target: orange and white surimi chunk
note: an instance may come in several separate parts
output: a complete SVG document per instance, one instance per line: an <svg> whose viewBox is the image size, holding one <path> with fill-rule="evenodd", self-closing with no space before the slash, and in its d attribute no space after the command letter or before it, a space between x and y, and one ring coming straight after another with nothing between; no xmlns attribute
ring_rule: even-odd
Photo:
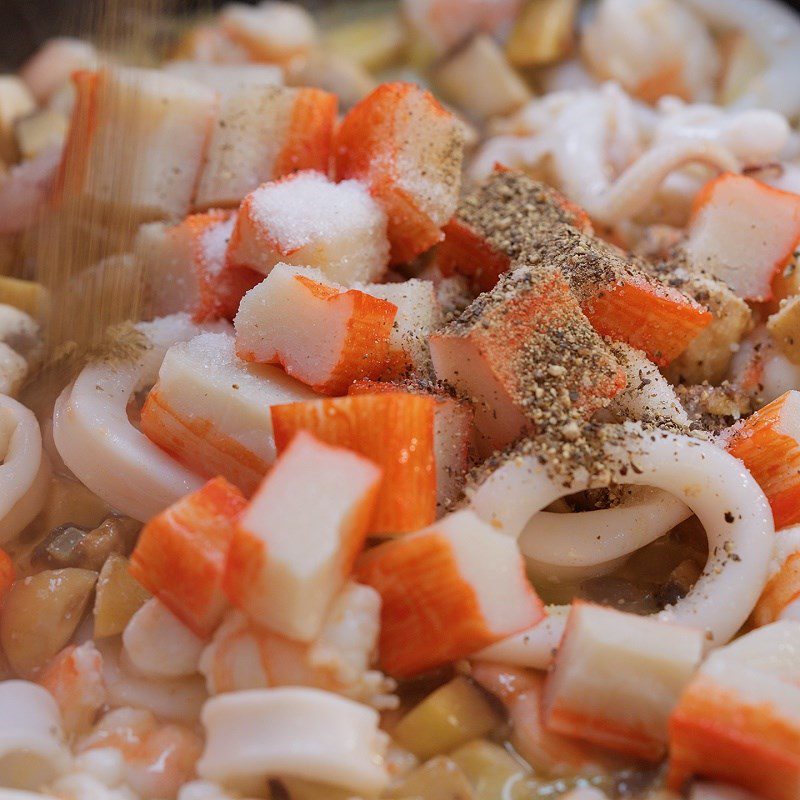
<svg viewBox="0 0 800 800"><path fill-rule="evenodd" d="M743 461L766 495L772 509L776 530L800 522L800 392L791 390L756 412L735 429L727 445L728 452Z"/></svg>
<svg viewBox="0 0 800 800"><path fill-rule="evenodd" d="M80 73L76 81L78 97L61 167L60 189L67 194L86 196L111 208L143 217L184 217L189 211L217 110L217 94L200 84L161 71L115 66L92 73Z"/></svg>
<svg viewBox="0 0 800 800"><path fill-rule="evenodd" d="M347 288L326 279L320 270L277 264L263 282L246 294L235 320L237 355L246 361L281 364L290 376L325 394L343 394L352 382L359 379L380 377L388 367L389 343L397 306L361 291Z"/></svg>
<svg viewBox="0 0 800 800"><path fill-rule="evenodd" d="M261 279L260 273L244 268L224 269L225 253L235 222L235 214L215 209L207 213L190 215L180 224L173 226L158 222L145 224L140 228L135 241L135 253L144 271L153 312L156 316L164 316L186 310L197 323L222 317L231 319L235 314L243 295Z"/></svg>
<svg viewBox="0 0 800 800"><path fill-rule="evenodd" d="M462 658L511 634L535 625L543 616L543 605L526 578L523 562L514 540L496 532L468 509L447 516L427 529L385 543L366 552L358 563L356 578L377 590L382 599L379 650L381 668L394 677L410 677Z"/></svg>
<svg viewBox="0 0 800 800"><path fill-rule="evenodd" d="M405 392L393 392L333 398L275 406L271 410L276 445L279 453L287 447L298 431L306 430L328 444L353 450L380 466L384 474L375 512L369 523L369 532L385 535L419 530L435 520L437 492L434 449L435 401L433 397Z"/></svg>
<svg viewBox="0 0 800 800"><path fill-rule="evenodd" d="M388 233L392 248L391 259L393 263L407 262L443 239L441 228L453 215L458 201L463 145L463 131L460 122L440 105L431 94L411 83L382 84L347 114L337 132L334 142L337 179L356 178L367 183L371 192L384 208L389 218Z"/></svg>
<svg viewBox="0 0 800 800"><path fill-rule="evenodd" d="M247 364L235 356L233 336L209 333L173 346L167 353L159 372L159 380L149 394L141 412L141 428L147 437L203 477L223 476L248 494L254 491L274 461L276 456L270 413L270 405L316 398L316 393L289 377L279 368L266 365Z"/></svg>
<svg viewBox="0 0 800 800"><path fill-rule="evenodd" d="M702 657L704 638L703 630L668 624L652 619L582 602L575 602L572 607L552 672L548 676L543 701L544 724L548 730L582 739L637 758L658 761L666 750L668 718Z"/></svg>
<svg viewBox="0 0 800 800"><path fill-rule="evenodd" d="M726 174L706 185L696 200L690 224L686 251L692 268L710 273L728 284L742 298L753 301L769 300L772 296L772 282L780 268L784 265L800 242L800 195L778 190L745 176Z"/></svg>
<svg viewBox="0 0 800 800"><path fill-rule="evenodd" d="M694 777L709 778L751 791L766 800L795 800L800 794L800 671L797 654L800 649L800 622L782 621L757 629L711 654L684 692L670 720L670 759L667 787L678 792Z"/></svg>
<svg viewBox="0 0 800 800"><path fill-rule="evenodd" d="M755 626L763 626L782 619L787 619L800 621L800 526L795 526L779 532L776 536L773 552L770 576L753 611L751 618Z"/></svg>
<svg viewBox="0 0 800 800"><path fill-rule="evenodd" d="M264 183L299 170L315 170L327 175L331 155L332 139L337 111L337 99L335 95L313 88L292 88L264 84L246 86L222 97L220 112L213 131L194 203L196 209L237 206L244 197Z"/></svg>
<svg viewBox="0 0 800 800"><path fill-rule="evenodd" d="M255 61L283 62L306 53L317 45L318 33L312 16L297 3L267 0L255 7L241 3L230 3L224 7L219 17L222 30L235 42L243 47Z"/></svg>
<svg viewBox="0 0 800 800"><path fill-rule="evenodd" d="M319 172L305 171L264 185L249 194L242 203L227 255L228 266L247 266L266 275L279 262L302 266L317 267L329 278L346 285L356 282L376 280L384 273L388 261L389 247L386 235L386 215L363 184L350 180L335 184Z"/></svg>
<svg viewBox="0 0 800 800"><path fill-rule="evenodd" d="M383 375L384 379L409 377L413 373L427 378L432 372L429 342L429 335L442 324L444 317L433 282L425 280L411 279L400 283L366 284L356 286L366 293L389 302L397 307L397 312L389 339L389 362L387 372Z"/></svg>
<svg viewBox="0 0 800 800"><path fill-rule="evenodd" d="M370 518L373 512L383 471L372 462L350 451L326 445L308 433L302 432L295 437L261 485L236 526L224 577L224 588L231 601L258 624L292 639L309 642L318 635L335 596L344 586L357 556L363 547Z"/></svg>
<svg viewBox="0 0 800 800"><path fill-rule="evenodd" d="M196 492L186 496L149 521L143 529L130 560L130 573L197 636L206 637L215 629L228 605L222 590L223 571L233 533L234 522L246 505L245 499L237 489L221 478L215 478Z"/></svg>
<svg viewBox="0 0 800 800"><path fill-rule="evenodd" d="M472 408L464 401L427 387L424 383L416 384L412 381L399 383L379 382L366 380L353 383L348 390L349 395L392 393L414 393L434 398L434 450L436 477L437 511L442 514L457 499L465 478L469 464L470 449L472 440L474 415Z"/></svg>

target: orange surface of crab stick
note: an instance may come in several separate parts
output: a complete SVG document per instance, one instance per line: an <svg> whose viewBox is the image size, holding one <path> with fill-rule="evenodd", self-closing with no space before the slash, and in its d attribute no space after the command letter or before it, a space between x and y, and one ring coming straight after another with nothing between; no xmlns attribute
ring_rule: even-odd
<svg viewBox="0 0 800 800"><path fill-rule="evenodd" d="M776 530L800 522L800 392L791 390L755 413L734 430L727 446L728 452L743 461L766 495L772 509Z"/></svg>
<svg viewBox="0 0 800 800"><path fill-rule="evenodd" d="M254 269L265 275L278 263L318 268L330 279L346 285L381 278L387 266L389 246L386 237L386 215L363 184L356 181L331 182L321 173L304 171L264 185L249 194L242 203L227 252L226 262L229 267L244 266Z"/></svg>
<svg viewBox="0 0 800 800"><path fill-rule="evenodd" d="M364 545L369 520L374 510L383 471L369 460L349 450L328 445L306 432L300 432L284 451L237 523L225 570L224 585L228 598L256 623L291 639L310 642L319 634L332 601L345 584L354 562Z"/></svg>
<svg viewBox="0 0 800 800"><path fill-rule="evenodd" d="M327 175L331 156L332 139L337 111L337 97L315 88L293 88L264 84L244 86L223 98L219 117L215 125L194 202L196 209L237 206L244 197L264 183L300 170L316 170Z"/></svg>
<svg viewBox="0 0 800 800"><path fill-rule="evenodd" d="M177 617L198 636L207 637L213 632L228 604L221 589L226 560L234 532L234 523L246 506L246 500L238 489L219 476L208 482L198 491L185 497L149 521L145 526L131 557L130 570L132 576L150 591Z"/></svg>
<svg viewBox="0 0 800 800"><path fill-rule="evenodd" d="M368 528L371 534L396 534L419 530L434 521L436 509L436 477L434 447L435 412L436 402L432 397L403 393L352 396L273 406L272 419L276 445L279 453L283 451L298 431L307 430L323 441L335 446L346 447L368 458L383 469L384 477L374 515Z"/></svg>
<svg viewBox="0 0 800 800"><path fill-rule="evenodd" d="M205 155L212 125L217 113L217 94L200 84L162 71L116 66L100 70L95 76L82 72L77 79L78 99L73 115L72 127L63 157L56 195L84 196L113 210L145 218L183 217L188 213Z"/></svg>
<svg viewBox="0 0 800 800"><path fill-rule="evenodd" d="M506 446L527 431L535 431L536 421L528 416L530 406L550 396L554 403L565 389L573 395L572 405L588 417L625 387L625 377L622 368L584 316L565 278L559 271L542 268L520 268L505 275L491 292L481 295L454 321L431 337L430 344L436 375L473 400L480 447L484 453ZM580 360L570 357L576 350L584 355Z"/></svg>
<svg viewBox="0 0 800 800"><path fill-rule="evenodd" d="M396 677L410 677L465 657L479 649L538 622L543 616L543 605L526 579L523 562L515 541L496 532L468 509L447 516L427 529L383 544L365 553L356 570L357 579L377 590L382 599L379 659L383 670Z"/></svg>
<svg viewBox="0 0 800 800"><path fill-rule="evenodd" d="M410 83L391 83L381 85L347 114L335 135L334 150L337 179L356 178L367 183L373 195L382 205L388 216L392 263L408 262L443 239L441 229L455 211L459 192L463 139L460 123L427 92Z"/></svg>
<svg viewBox="0 0 800 800"><path fill-rule="evenodd" d="M394 304L354 289L350 290L325 278L319 270L278 264L263 281L244 297L235 320L237 355L246 361L280 364L290 376L308 385L318 393L336 395L344 394L351 383L358 379L379 377L387 368L389 356L389 340L397 310Z"/></svg>
<svg viewBox="0 0 800 800"><path fill-rule="evenodd" d="M467 403L442 392L438 392L424 382L416 383L411 380L399 383L381 382L366 380L356 382L349 387L348 394L353 395L407 392L431 397L435 400L434 413L434 450L436 470L437 508L441 514L457 499L464 482L469 463L469 456L473 432L474 412Z"/></svg>
<svg viewBox="0 0 800 800"><path fill-rule="evenodd" d="M455 217L444 226L444 239L436 253L437 263L445 276L459 274L468 277L474 289L481 292L490 291L497 282L500 276L510 268L511 260L505 252L496 248L471 225Z"/></svg>
<svg viewBox="0 0 800 800"><path fill-rule="evenodd" d="M178 225L170 226L164 223L150 223L140 227L135 244L135 252L145 272L149 295L156 315L164 315L184 311L189 312L197 323L222 318L232 319L244 294L262 279L260 273L244 268L224 269L225 252L235 221L235 215L229 212L214 210L207 213L191 215Z"/></svg>
<svg viewBox="0 0 800 800"><path fill-rule="evenodd" d="M276 455L269 408L275 404L315 398L316 394L301 383L289 377L278 367L245 363L235 356L233 336L223 333L206 333L170 348L161 365L158 381L147 397L141 413L141 428L147 437L198 474L209 478L220 474L249 495L253 492L274 461Z"/></svg>
<svg viewBox="0 0 800 800"><path fill-rule="evenodd" d="M710 311L677 290L654 280L644 274L631 271L621 273L618 280L600 287L580 304L594 328L602 335L617 341L622 341L645 352L650 360L660 366L666 366L685 350L689 343L714 319Z"/></svg>
<svg viewBox="0 0 800 800"><path fill-rule="evenodd" d="M777 572L771 576L764 589L752 614L753 621L758 626L762 626L778 620L784 616L784 612L788 612L792 618L797 619L797 612L789 612L789 607L800 598L800 552L793 552L783 562Z"/></svg>
<svg viewBox="0 0 800 800"><path fill-rule="evenodd" d="M656 761L661 759L666 749L669 716L702 657L704 631L667 623L583 602L574 602L556 658L554 668L548 676L543 699L543 720L548 730L581 739L636 758Z"/></svg>
<svg viewBox="0 0 800 800"><path fill-rule="evenodd" d="M670 758L667 787L678 792L696 777L712 779L751 791L766 800L796 800L800 795L800 695L797 653L800 646L800 626L795 622L783 621L759 628L711 654L683 694L670 719Z"/></svg>
<svg viewBox="0 0 800 800"><path fill-rule="evenodd" d="M696 199L689 227L689 237L685 249L693 269L707 271L727 283L740 297L752 301L763 301L772 298L772 281L800 243L800 195L776 189L746 176L731 174L724 174L706 185Z"/></svg>

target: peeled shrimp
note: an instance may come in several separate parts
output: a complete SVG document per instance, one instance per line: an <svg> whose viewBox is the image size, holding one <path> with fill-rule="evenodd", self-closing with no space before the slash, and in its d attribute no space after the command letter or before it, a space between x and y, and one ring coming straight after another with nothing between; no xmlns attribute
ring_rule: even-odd
<svg viewBox="0 0 800 800"><path fill-rule="evenodd" d="M631 423L620 426L618 443L605 446L610 470L605 479L621 483L654 486L673 493L692 509L706 529L710 555L702 575L684 599L656 614L659 620L705 629L710 643L717 646L728 641L748 618L767 579L774 534L772 515L763 492L742 463L711 443L659 431L649 432ZM532 515L560 497L593 485L585 471L577 473L571 482L551 476L535 455L512 457L469 493L471 507L483 518L508 535L519 536ZM540 637L535 628L513 637L515 655L511 663L544 668L550 661L550 652L545 649L546 659L541 659ZM551 647L557 646L564 625L552 623L547 638ZM496 648L503 648L508 658L510 649L501 643L482 652L480 657L501 661Z"/></svg>
<svg viewBox="0 0 800 800"><path fill-rule="evenodd" d="M133 395L155 382L161 363L168 348L175 343L186 340L206 330L222 330L225 323L202 326L192 323L186 314L179 314L136 325L125 334L129 339L129 353L123 341L111 345L111 353L106 359L89 362L73 384L65 389L56 402L53 429L55 444L67 467L89 488L115 509L137 520L146 521L185 495L200 488L203 479L175 461L132 425L127 414L127 407ZM122 355L115 356L112 349L117 345Z"/></svg>
<svg viewBox="0 0 800 800"><path fill-rule="evenodd" d="M131 708L120 708L106 714L95 727L93 731L78 744L78 751L84 753L90 750L110 748L121 752L124 763L125 782L144 798L175 798L180 787L194 775L194 767L202 751L202 743L200 737L187 727L171 723L160 723L150 711Z"/></svg>
<svg viewBox="0 0 800 800"><path fill-rule="evenodd" d="M42 449L42 440L38 422L33 412L12 398L0 394L0 544L13 539L41 510L48 490L51 472L49 462Z"/></svg>

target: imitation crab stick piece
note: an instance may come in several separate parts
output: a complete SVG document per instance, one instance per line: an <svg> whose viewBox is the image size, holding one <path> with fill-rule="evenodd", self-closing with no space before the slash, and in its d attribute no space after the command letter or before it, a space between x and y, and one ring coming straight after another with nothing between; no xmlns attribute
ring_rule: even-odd
<svg viewBox="0 0 800 800"><path fill-rule="evenodd" d="M515 541L496 532L468 509L447 516L427 529L385 543L365 553L357 567L357 579L377 590L382 599L381 632L379 644L380 664L388 674L399 677L410 677L465 657L479 649L538 622L543 616L543 605L526 579L523 563Z"/></svg>
<svg viewBox="0 0 800 800"><path fill-rule="evenodd" d="M84 733L91 727L97 712L107 701L106 691L103 679L103 662L101 654L91 641L79 646L70 645L57 654L41 675L38 682L48 690L55 699L59 707L64 728L69 735Z"/></svg>
<svg viewBox="0 0 800 800"><path fill-rule="evenodd" d="M337 110L337 99L335 95L313 88L293 88L271 85L250 85L223 97L219 117L214 128L194 203L196 208L237 206L244 197L264 183L300 170L314 170L327 174L331 155L332 139Z"/></svg>
<svg viewBox="0 0 800 800"><path fill-rule="evenodd" d="M254 7L241 3L230 3L223 8L219 20L223 32L246 50L254 60L269 62L284 62L306 53L317 44L318 33L313 17L297 3L268 1Z"/></svg>
<svg viewBox="0 0 800 800"><path fill-rule="evenodd" d="M39 103L45 103L60 89L68 83L71 77L76 71L93 69L97 65L98 55L94 46L88 42L75 38L60 37L47 40L26 62L22 67L19 74Z"/></svg>
<svg viewBox="0 0 800 800"><path fill-rule="evenodd" d="M474 414L471 407L467 403L436 389L424 382L405 381L400 383L380 382L365 380L356 382L349 387L348 394L353 395L391 393L409 393L432 397L434 401L434 450L436 470L437 509L441 514L456 500L464 482L469 463L470 448L472 439Z"/></svg>
<svg viewBox="0 0 800 800"><path fill-rule="evenodd" d="M505 275L491 292L481 295L454 321L431 337L431 350L437 377L448 382L475 403L476 428L481 434L481 448L486 453L509 444L522 434L536 429L535 409L545 403L554 403L565 389L573 395L572 405L588 417L625 387L624 371L583 314L564 276L557 270L524 267Z"/></svg>
<svg viewBox="0 0 800 800"><path fill-rule="evenodd" d="M0 607L5 599L13 584L15 576L15 567L11 558L5 550L0 549Z"/></svg>
<svg viewBox="0 0 800 800"><path fill-rule="evenodd" d="M241 206L227 254L228 266L246 266L266 274L279 262L318 268L329 278L347 285L357 281L376 280L384 273L388 259L388 242L386 238L386 216L362 183L349 180L334 184L320 173L305 171L262 186L247 196Z"/></svg>
<svg viewBox="0 0 800 800"><path fill-rule="evenodd" d="M693 777L703 777L728 783L751 791L768 800L794 800L800 791L800 695L797 653L800 646L800 625L793 621L781 621L758 629L716 651L705 661L697 675L685 690L670 720L670 762L667 782L668 788L678 791Z"/></svg>
<svg viewBox="0 0 800 800"><path fill-rule="evenodd" d="M398 306L358 290L348 289L325 278L319 270L277 264L266 279L245 295L235 320L237 355L246 361L280 364L289 375L323 394L343 394L354 380L380 377L387 368L389 357L389 341Z"/></svg>
<svg viewBox="0 0 800 800"><path fill-rule="evenodd" d="M781 619L798 619L799 609L796 602L800 597L800 552L790 553L767 583L753 612L753 620L757 626L762 626Z"/></svg>
<svg viewBox="0 0 800 800"><path fill-rule="evenodd" d="M95 73L79 73L76 82L78 97L62 161L59 191L72 196L85 196L116 210L142 217L184 217L188 213L205 154L210 131L217 112L217 93L199 84L161 71L114 66Z"/></svg>
<svg viewBox="0 0 800 800"><path fill-rule="evenodd" d="M684 249L694 269L706 271L729 284L742 298L753 301L769 300L772 295L772 282L780 268L784 266L800 242L800 195L775 189L746 176L725 174L706 185L696 200L689 228L689 238Z"/></svg>
<svg viewBox="0 0 800 800"><path fill-rule="evenodd" d="M191 215L175 227L159 222L142 225L136 237L135 252L147 277L148 290L152 300L154 313L161 316L187 310L198 323L222 317L233 318L244 294L261 280L261 274L246 268L224 269L226 248L235 223L235 214L217 210L203 214Z"/></svg>
<svg viewBox="0 0 800 800"><path fill-rule="evenodd" d="M307 430L328 444L351 449L379 465L384 470L384 480L380 490L374 516L369 525L370 533L395 534L418 530L433 522L436 510L436 482L434 446L435 399L405 392L352 396L274 406L271 412L277 450L281 453L298 431Z"/></svg>
<svg viewBox="0 0 800 800"><path fill-rule="evenodd" d="M601 286L582 301L581 307L594 328L603 336L626 343L645 352L652 361L662 367L666 366L684 351L694 339L713 319L711 312L679 291L633 270L623 270L611 283Z"/></svg>
<svg viewBox="0 0 800 800"><path fill-rule="evenodd" d="M482 185L462 198L454 217L444 226L445 238L436 253L436 261L444 275L460 274L469 278L475 290L483 292L492 289L501 275L511 268L512 263L525 257L534 240L523 235L528 231L533 231L544 222L549 226L568 225L590 235L593 230L591 220L583 209L552 188L536 181L522 173L498 167ZM518 200L511 209L508 203Z"/></svg>
<svg viewBox="0 0 800 800"><path fill-rule="evenodd" d="M444 317L434 284L427 280L412 279L399 283L373 284L358 284L357 288L373 296L389 302L397 307L397 312L389 339L389 361L387 371L382 377L396 379L417 375L428 378L432 373L429 343L430 334L442 325Z"/></svg>
<svg viewBox="0 0 800 800"><path fill-rule="evenodd" d="M588 741L637 758L658 761L666 750L668 719L683 689L688 683L703 654L704 632L577 601L572 608L552 672L548 676L543 698L543 715L545 727L549 730Z"/></svg>
<svg viewBox="0 0 800 800"><path fill-rule="evenodd" d="M319 634L334 597L344 586L357 556L363 547L369 521L374 510L382 475L380 467L354 452L325 444L307 432L300 432L283 452L236 525L224 577L224 587L229 599L255 622L289 638L309 642Z"/></svg>
<svg viewBox="0 0 800 800"><path fill-rule="evenodd" d="M407 262L442 240L441 227L450 219L456 207L459 192L463 137L460 123L427 92L412 84L391 83L381 85L346 115L336 135L334 142L336 173L339 179L355 178L366 182L374 196L385 208L389 221L388 231L392 263Z"/></svg>
<svg viewBox="0 0 800 800"><path fill-rule="evenodd" d="M227 604L221 588L225 563L232 538L234 522L247 503L238 489L221 478L214 478L198 491L185 497L149 521L142 532L130 560L130 571L134 578L153 593L171 612L198 636L207 637L219 622Z"/></svg>
<svg viewBox="0 0 800 800"><path fill-rule="evenodd" d="M739 427L735 428L727 446L728 452L743 461L766 495L772 509L776 530L800 522L800 392L791 390L752 415Z"/></svg>
<svg viewBox="0 0 800 800"><path fill-rule="evenodd" d="M278 367L245 363L235 356L233 336L209 333L170 347L160 368L158 381L149 394L141 412L141 430L147 437L195 472L207 478L222 475L249 495L255 489L276 457L270 413L271 405L315 398L316 394L299 382L289 377Z"/></svg>

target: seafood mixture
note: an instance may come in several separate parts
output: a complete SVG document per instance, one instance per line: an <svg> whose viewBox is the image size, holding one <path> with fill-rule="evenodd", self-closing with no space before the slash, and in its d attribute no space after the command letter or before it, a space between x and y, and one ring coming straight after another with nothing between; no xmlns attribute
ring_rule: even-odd
<svg viewBox="0 0 800 800"><path fill-rule="evenodd" d="M317 18L293 2L231 3L215 15L176 23L168 53L146 66L85 40L50 40L16 73L0 81L0 800L538 800L798 800L800 796L800 133L800 15L773 0L402 0L351 6L349 16ZM52 323L66 296L51 290L34 246L50 218L76 207L95 209L74 247L120 217L136 223L100 263L66 276L65 290L88 299L100 279L135 274L143 312L108 327L91 347L53 337ZM79 314L90 319L101 311L86 299Z"/></svg>

